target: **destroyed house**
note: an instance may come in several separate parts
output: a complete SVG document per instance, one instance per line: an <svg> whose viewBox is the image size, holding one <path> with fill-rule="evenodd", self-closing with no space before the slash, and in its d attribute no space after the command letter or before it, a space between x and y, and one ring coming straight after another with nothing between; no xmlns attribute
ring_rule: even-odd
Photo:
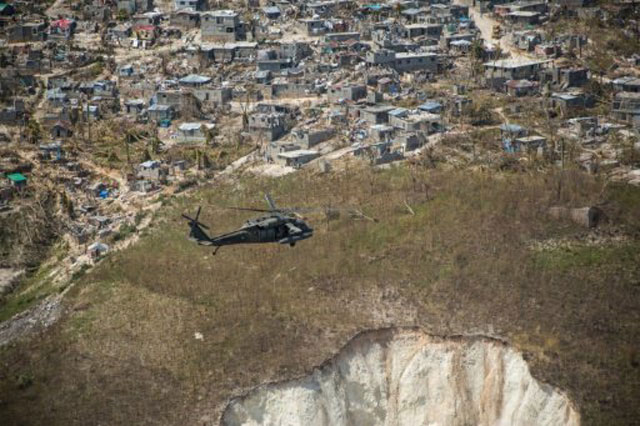
<svg viewBox="0 0 640 426"><path fill-rule="evenodd" d="M402 130L412 132L422 132L426 134L431 134L440 131L442 128L442 120L440 115L423 112L411 112L403 108L396 108L388 112L389 121L389 125Z"/></svg>
<svg viewBox="0 0 640 426"><path fill-rule="evenodd" d="M316 36L325 34L328 30L325 19L299 19L298 23L304 33L308 36Z"/></svg>
<svg viewBox="0 0 640 426"><path fill-rule="evenodd" d="M362 85L346 85L340 84L331 87L328 91L328 96L329 100L333 102L346 101L357 101L361 99L366 97L367 91L366 86Z"/></svg>
<svg viewBox="0 0 640 426"><path fill-rule="evenodd" d="M172 14L170 20L170 24L173 26L190 29L193 28L200 28L200 13L190 9L182 9L178 10Z"/></svg>
<svg viewBox="0 0 640 426"><path fill-rule="evenodd" d="M46 91L46 95L45 96L47 101L50 106L55 107L60 107L66 105L69 101L67 94L63 92L60 88L55 88Z"/></svg>
<svg viewBox="0 0 640 426"><path fill-rule="evenodd" d="M190 9L194 11L201 11L205 9L206 5L206 0L174 0L174 9L177 11L186 9Z"/></svg>
<svg viewBox="0 0 640 426"><path fill-rule="evenodd" d="M360 39L360 32L341 32L339 33L327 33L325 36L325 41L328 42L334 41L339 42L350 40L354 40L359 41Z"/></svg>
<svg viewBox="0 0 640 426"><path fill-rule="evenodd" d="M153 180L160 180L165 177L167 170L162 168L160 162L156 160L150 160L139 164L137 170L137 177L142 179Z"/></svg>
<svg viewBox="0 0 640 426"><path fill-rule="evenodd" d="M512 24L517 25L535 25L539 23L541 18L541 14L537 12L529 11L515 11L506 15L506 17Z"/></svg>
<svg viewBox="0 0 640 426"><path fill-rule="evenodd" d="M360 111L360 117L367 122L372 125L379 124L388 123L389 119L389 112L395 109L395 108L391 106L381 105L377 105L365 108Z"/></svg>
<svg viewBox="0 0 640 426"><path fill-rule="evenodd" d="M12 26L7 29L7 35L8 41L17 43L24 42L37 42L46 40L46 24L43 22L37 22L33 23L18 23Z"/></svg>
<svg viewBox="0 0 640 426"><path fill-rule="evenodd" d="M133 99L124 101L125 112L127 115L134 116L139 116L144 112L146 103L143 99Z"/></svg>
<svg viewBox="0 0 640 426"><path fill-rule="evenodd" d="M587 108L593 106L593 98L583 93L553 93L551 96L551 102L554 107L558 107L566 111L569 110L579 108Z"/></svg>
<svg viewBox="0 0 640 426"><path fill-rule="evenodd" d="M232 10L217 10L219 11L204 12L201 16L200 26L202 39L207 40L231 42L237 41L245 39L245 30L238 13Z"/></svg>
<svg viewBox="0 0 640 426"><path fill-rule="evenodd" d="M393 64L394 69L399 72L424 71L435 74L439 71L439 57L437 54L425 52L411 53L403 53L405 52L395 54L395 60Z"/></svg>
<svg viewBox="0 0 640 426"><path fill-rule="evenodd" d="M71 123L62 121L57 121L52 127L50 131L51 138L64 138L71 137L73 134Z"/></svg>
<svg viewBox="0 0 640 426"><path fill-rule="evenodd" d="M284 58L288 58L292 60L296 63L305 58L312 55L313 52L309 44L304 42L297 42L284 42L279 44L278 49L278 56Z"/></svg>
<svg viewBox="0 0 640 426"><path fill-rule="evenodd" d="M124 65L118 69L118 75L121 77L129 77L133 76L135 71L133 66L129 64L125 64L127 65Z"/></svg>
<svg viewBox="0 0 640 426"><path fill-rule="evenodd" d="M510 3L502 4L495 4L493 10L496 15L501 17L505 17L514 12L536 12L541 14L547 12L548 5L543 1L518 1Z"/></svg>
<svg viewBox="0 0 640 426"><path fill-rule="evenodd" d="M621 92L614 95L611 114L616 119L632 125L635 129L640 129L640 93L625 92Z"/></svg>
<svg viewBox="0 0 640 426"><path fill-rule="evenodd" d="M277 161L283 165L295 168L300 168L305 164L320 156L319 152L311 150L295 150L291 151L287 151L283 152L277 154Z"/></svg>
<svg viewBox="0 0 640 426"><path fill-rule="evenodd" d="M60 19L52 21L49 27L49 37L53 38L60 37L68 39L72 37L76 28L77 24L74 20L68 19Z"/></svg>
<svg viewBox="0 0 640 426"><path fill-rule="evenodd" d="M269 19L274 20L280 18L281 14L281 9L277 6L267 6L262 9L262 11L266 18Z"/></svg>
<svg viewBox="0 0 640 426"><path fill-rule="evenodd" d="M133 25L132 30L133 34L138 40L153 41L155 40L158 34L158 27L154 25L146 24Z"/></svg>
<svg viewBox="0 0 640 426"><path fill-rule="evenodd" d="M149 11L153 9L153 0L117 0L117 10L118 12L122 11L127 13L128 15L132 15L136 13L141 13Z"/></svg>
<svg viewBox="0 0 640 426"><path fill-rule="evenodd" d="M441 36L443 31L443 25L433 24L413 24L411 25L405 25L405 37L409 38L424 37L430 37L438 40Z"/></svg>
<svg viewBox="0 0 640 426"><path fill-rule="evenodd" d="M505 84L506 90L509 95L517 97L525 96L529 96L534 94L538 91L539 83L527 80L508 80Z"/></svg>
<svg viewBox="0 0 640 426"><path fill-rule="evenodd" d="M558 86L567 88L572 87L581 87L588 83L589 70L586 68L556 67L555 67L550 69L546 70L544 77L544 81L550 81Z"/></svg>
<svg viewBox="0 0 640 426"><path fill-rule="evenodd" d="M132 33L131 29L131 25L124 23L126 24L120 24L115 26L108 29L108 36L115 40L125 39L130 37Z"/></svg>
<svg viewBox="0 0 640 426"><path fill-rule="evenodd" d="M294 137L297 145L305 149L308 149L331 138L334 134L334 130L331 128L323 128L319 129L296 129L291 132Z"/></svg>
<svg viewBox="0 0 640 426"><path fill-rule="evenodd" d="M440 40L440 45L443 49L447 49L451 48L452 43L463 41L471 43L475 38L475 34L451 34L447 35L443 35Z"/></svg>
<svg viewBox="0 0 640 426"><path fill-rule="evenodd" d="M640 78L628 76L624 77L618 78L610 82L614 90L627 92L640 93Z"/></svg>
<svg viewBox="0 0 640 426"><path fill-rule="evenodd" d="M137 14L132 17L133 25L152 25L156 26L160 24L163 16L161 13L153 12L144 12L146 13Z"/></svg>
<svg viewBox="0 0 640 426"><path fill-rule="evenodd" d="M293 67L293 61L288 58L276 58L274 59L261 59L256 61L257 69L260 71L265 71L278 72L284 69Z"/></svg>
<svg viewBox="0 0 640 426"><path fill-rule="evenodd" d="M286 106L262 104L258 104L254 111L249 117L249 131L256 137L270 141L277 140L289 130L289 118L292 111Z"/></svg>
<svg viewBox="0 0 640 426"><path fill-rule="evenodd" d="M149 119L156 122L160 122L173 119L175 115L175 110L173 106L169 105L154 104L150 106L147 110L148 115Z"/></svg>
<svg viewBox="0 0 640 426"><path fill-rule="evenodd" d="M485 63L483 64L485 71L485 77L489 79L498 78L510 80L523 79L537 79L538 73L542 68L542 65L546 62L538 61L517 61L504 59Z"/></svg>
<svg viewBox="0 0 640 426"><path fill-rule="evenodd" d="M178 128L178 138L183 142L203 143L207 141L207 136L209 131L215 127L215 125L211 123L186 122L188 123L182 123Z"/></svg>

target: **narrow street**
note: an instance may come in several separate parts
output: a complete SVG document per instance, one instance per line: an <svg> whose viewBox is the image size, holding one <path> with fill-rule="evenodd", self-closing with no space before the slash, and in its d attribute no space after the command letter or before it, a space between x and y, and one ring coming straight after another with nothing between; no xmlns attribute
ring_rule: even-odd
<svg viewBox="0 0 640 426"><path fill-rule="evenodd" d="M499 45L503 52L509 52L513 59L521 61L531 60L532 58L522 51L512 46L509 41L509 37L505 36L501 37L499 40L493 38L493 29L494 25L502 25L488 13L480 13L477 7L471 7L472 1L468 0L454 0L453 3L460 5L467 5L470 7L469 12L470 18L472 18L476 26L480 31L483 39L490 43Z"/></svg>

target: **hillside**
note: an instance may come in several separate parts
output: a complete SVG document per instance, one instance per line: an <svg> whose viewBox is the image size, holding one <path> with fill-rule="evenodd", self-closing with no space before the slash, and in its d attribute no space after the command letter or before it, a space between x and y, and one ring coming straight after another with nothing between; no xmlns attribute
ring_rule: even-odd
<svg viewBox="0 0 640 426"><path fill-rule="evenodd" d="M302 172L276 179L245 177L233 181L217 180L187 196L167 199L135 245L109 255L85 275L78 274L65 298L63 317L42 335L0 347L0 417L9 424L216 424L228 400L262 383L300 376L331 356L359 331L390 326L417 326L436 335L479 334L500 337L524 353L534 377L564 390L575 401L584 425L631 424L640 416L637 403L640 328L638 286L640 271L640 193L639 188L615 186L578 171L513 173L483 171L427 170L405 165L385 170L357 168L326 175ZM262 207L262 192L269 191L280 205L335 207L330 214L310 214L307 218L316 231L314 237L293 247L266 245L225 247L216 254L185 239L187 228L180 215L204 206L201 220L218 233L235 228L251 215L222 208L235 205ZM548 208L556 205L572 207L599 205L608 220L593 231L549 218ZM363 213L352 218L349 208Z"/></svg>

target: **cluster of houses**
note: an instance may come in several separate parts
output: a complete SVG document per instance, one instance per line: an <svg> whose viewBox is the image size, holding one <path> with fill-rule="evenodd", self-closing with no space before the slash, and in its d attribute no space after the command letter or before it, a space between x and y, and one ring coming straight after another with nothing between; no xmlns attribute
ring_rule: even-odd
<svg viewBox="0 0 640 426"><path fill-rule="evenodd" d="M602 14L601 8L587 0L508 0L474 1L472 6L456 4L448 0L405 0L400 2L363 4L348 0L329 0L313 2L259 2L252 0L232 11L207 0L174 0L167 11L151 0L86 0L55 19L23 15L13 2L0 3L0 34L7 42L0 79L1 87L20 87L20 93L0 107L0 123L21 123L25 125L29 118L25 99L39 91L38 75L48 74L39 122L50 145L75 137L78 123L123 118L169 130L172 142L190 144L210 143L217 133L215 115L243 110L243 134L260 144L265 161L299 167L327 153L333 146L351 144L355 156L366 152L377 163L402 157L404 153L421 147L432 135L453 128L448 118L463 115L473 102L472 97L454 89L431 96L414 89L456 74L473 60L480 60L481 75L475 81L487 90L516 98L544 99L545 106L569 118L604 102L588 91L592 73L582 62L568 58L580 57L590 42L583 34L546 35L543 23L557 15ZM153 49L176 40L168 60L176 67L161 69L135 57L112 64L109 72L92 79L74 77L72 72L51 72L65 68L57 63L83 60L90 64L98 61L96 53L69 48L66 42L98 32L103 48L124 49L139 47ZM607 81L614 95L604 101L610 105L610 119L640 128L640 79L632 73ZM470 6L510 30L510 43L524 55L512 57L488 42L470 15ZM513 132L515 124L505 124L499 142L506 152L517 152L523 147L543 148L543 139L523 129ZM309 110L299 105L302 98L323 106L307 121Z"/></svg>

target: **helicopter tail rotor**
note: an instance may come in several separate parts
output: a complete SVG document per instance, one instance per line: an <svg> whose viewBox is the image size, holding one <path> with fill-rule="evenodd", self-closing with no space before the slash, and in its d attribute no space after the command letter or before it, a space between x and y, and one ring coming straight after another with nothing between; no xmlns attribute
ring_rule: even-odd
<svg viewBox="0 0 640 426"><path fill-rule="evenodd" d="M211 240L204 230L204 229L208 230L209 227L198 221L201 210L201 205L197 211L195 218L192 218L184 214L181 216L189 221L190 231L189 237L197 241L202 244L210 243Z"/></svg>

